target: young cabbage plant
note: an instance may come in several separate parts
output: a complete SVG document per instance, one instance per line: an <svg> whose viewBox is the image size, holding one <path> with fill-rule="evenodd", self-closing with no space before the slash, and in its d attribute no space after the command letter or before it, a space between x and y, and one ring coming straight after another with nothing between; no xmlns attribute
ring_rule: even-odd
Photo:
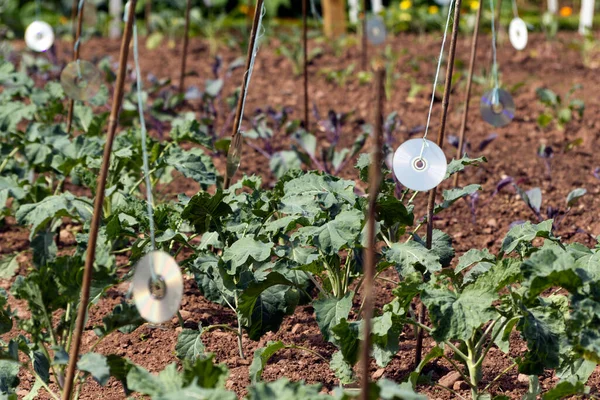
<svg viewBox="0 0 600 400"><path fill-rule="evenodd" d="M550 123L555 122L558 129L562 131L572 120L574 114L581 120L583 117L585 109L585 104L583 100L573 97L574 93L582 88L582 85L574 85L566 94L563 98L551 90L546 88L538 88L536 92L539 102L545 106L545 111L537 118L538 125L542 128L548 127Z"/></svg>

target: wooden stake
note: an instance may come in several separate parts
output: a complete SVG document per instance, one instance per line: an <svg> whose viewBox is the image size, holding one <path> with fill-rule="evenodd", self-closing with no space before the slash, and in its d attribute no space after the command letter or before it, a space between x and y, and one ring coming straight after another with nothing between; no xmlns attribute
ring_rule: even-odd
<svg viewBox="0 0 600 400"><path fill-rule="evenodd" d="M85 263L80 302L77 315L76 325L69 354L69 360L62 400L70 400L72 393L81 343L81 338L85 325L87 310L89 302L90 292L98 233L100 227L107 179L113 143L116 133L118 121L123 95L123 90L126 73L129 48L135 12L136 0L130 0L130 10L124 34L122 39L116 85L108 127L106 143L104 148L103 159L97 183L97 188L88 242L87 253Z"/></svg>
<svg viewBox="0 0 600 400"><path fill-rule="evenodd" d="M476 16L471 48L470 62L465 97L465 106L459 136L459 142L456 154L457 160L463 157L463 149L465 141L465 137L468 121L468 116L473 74L475 65L479 31L482 9L482 1L480 1ZM454 175L454 180L453 185L457 188L459 181L459 173Z"/></svg>
<svg viewBox="0 0 600 400"><path fill-rule="evenodd" d="M308 82L308 43L307 10L307 0L302 0L303 24L303 31L304 53L303 55L304 59L304 122L304 126L307 131L309 130L309 105Z"/></svg>
<svg viewBox="0 0 600 400"><path fill-rule="evenodd" d="M363 310L364 332L361 356L361 364L363 376L361 384L361 400L369 400L369 378L371 321L374 313L373 283L376 261L375 248L376 233L375 229L376 203L381 181L381 173L383 122L385 91L384 87L385 69L382 65L377 67L376 74L376 104L375 127L373 134L373 142L372 159L369 174L369 202L367 226L368 238L367 247L365 251L365 260L363 294Z"/></svg>
<svg viewBox="0 0 600 400"><path fill-rule="evenodd" d="M82 32L83 19L85 4L84 2L78 16L77 23L75 26L75 18L73 18L74 43L80 40ZM73 119L74 107L74 101L72 98L69 102L67 118L67 125L66 129L67 133L71 133ZM80 52L81 42L79 45L75 46L72 61L78 60L80 56ZM79 0L74 0L72 14L77 15Z"/></svg>
<svg viewBox="0 0 600 400"><path fill-rule="evenodd" d="M254 49L257 38L259 23L262 11L264 0L257 0L255 9L251 34L247 55L245 71L243 78L240 94L238 101L237 108L232 130L231 141L227 157L227 170L224 182L224 187L227 188L230 186L231 180L238 168L241 158L243 143L243 139L238 128L240 124L244 107L244 94L246 93L249 79L249 71L251 64Z"/></svg>
<svg viewBox="0 0 600 400"><path fill-rule="evenodd" d="M368 58L367 54L368 50L367 29L367 0L363 0L362 7L362 44L361 61L362 71L366 71L368 67Z"/></svg>
<svg viewBox="0 0 600 400"><path fill-rule="evenodd" d="M191 0L187 0L185 16L185 26L184 33L183 50L181 62L180 78L179 93L185 93L185 80L186 68L187 56L189 41L189 32L190 18L191 4Z"/></svg>
<svg viewBox="0 0 600 400"><path fill-rule="evenodd" d="M145 9L145 19L146 33L148 36L151 32L151 22L152 4L152 0L146 0Z"/></svg>
<svg viewBox="0 0 600 400"><path fill-rule="evenodd" d="M444 139L448 107L451 90L452 79L456 49L456 45L458 34L458 30L460 18L460 13L462 0L456 0L452 34L446 71L445 85L442 102L442 111L440 127L437 140L438 146L442 147ZM429 193L427 212L427 232L426 245L429 250L432 245L433 223L433 217L437 188L433 188ZM421 362L421 357L423 341L423 330L419 328L417 334L417 338L415 354L415 367ZM426 309L425 305L421 303L418 319L421 324L424 324L425 320Z"/></svg>

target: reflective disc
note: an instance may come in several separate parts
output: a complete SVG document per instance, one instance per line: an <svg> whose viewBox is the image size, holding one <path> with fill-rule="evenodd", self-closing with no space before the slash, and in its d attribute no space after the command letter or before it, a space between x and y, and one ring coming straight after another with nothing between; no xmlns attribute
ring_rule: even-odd
<svg viewBox="0 0 600 400"><path fill-rule="evenodd" d="M385 42L387 32L383 18L379 16L370 16L366 22L366 27L367 39L371 44L375 45L379 45Z"/></svg>
<svg viewBox="0 0 600 400"><path fill-rule="evenodd" d="M512 45L516 50L522 50L526 47L528 39L528 32L526 23L522 19L518 18L514 18L511 22L509 26L509 38Z"/></svg>
<svg viewBox="0 0 600 400"><path fill-rule="evenodd" d="M25 32L25 41L27 46L32 50L38 52L44 52L51 48L53 44L55 37L51 26L47 23L43 21L33 21L27 28Z"/></svg>
<svg viewBox="0 0 600 400"><path fill-rule="evenodd" d="M101 85L101 76L99 70L91 63L80 59L79 62L73 61L66 66L61 73L61 84L67 96L74 100L83 101L87 101L91 99L99 92Z"/></svg>
<svg viewBox="0 0 600 400"><path fill-rule="evenodd" d="M444 153L440 147L432 141L420 139L412 139L405 142L396 150L393 160L393 171L396 177L402 184L410 189L418 191L427 191L437 186L444 180L447 169L447 161Z"/></svg>
<svg viewBox="0 0 600 400"><path fill-rule="evenodd" d="M183 291L183 278L179 267L175 260L165 252L159 251L154 251L144 256L138 263L136 267L133 279L133 296L135 304L141 316L149 322L158 324L169 320L174 316L179 309L181 302ZM152 267L158 279L154 284L152 281Z"/></svg>
<svg viewBox="0 0 600 400"><path fill-rule="evenodd" d="M511 95L503 89L492 89L483 95L480 104L480 110L483 120L495 127L501 127L509 124L514 119L515 113L515 105Z"/></svg>

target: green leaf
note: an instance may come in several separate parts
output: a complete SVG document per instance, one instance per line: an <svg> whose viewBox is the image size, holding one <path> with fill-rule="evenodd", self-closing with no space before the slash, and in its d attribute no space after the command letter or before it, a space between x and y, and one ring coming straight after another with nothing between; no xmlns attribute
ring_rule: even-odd
<svg viewBox="0 0 600 400"><path fill-rule="evenodd" d="M414 217L413 213L408 211L402 202L393 195L378 196L377 205L376 204L378 219L387 227L392 227L393 225L398 223L403 226L409 226L414 224Z"/></svg>
<svg viewBox="0 0 600 400"><path fill-rule="evenodd" d="M291 382L286 378L282 378L276 381L267 383L265 382L259 382L255 385L248 388L248 400L278 399L293 400L331 400L331 396L326 394L320 393L320 385L309 385L302 382Z"/></svg>
<svg viewBox="0 0 600 400"><path fill-rule="evenodd" d="M491 308L492 303L496 298L494 290L486 285L480 285L476 284L467 286L460 294L445 288L426 288L422 295L422 301L427 306L434 328L432 335L435 340L439 342L447 340L461 340L466 341L470 339L474 330L479 328L485 323L494 318L495 314Z"/></svg>
<svg viewBox="0 0 600 400"><path fill-rule="evenodd" d="M396 269L401 276L407 276L417 271L417 267L421 266L430 272L435 272L441 270L442 266L439 259L439 256L432 251L428 249L420 243L415 241L411 241L403 243L395 243L384 253L388 261L394 263Z"/></svg>
<svg viewBox="0 0 600 400"><path fill-rule="evenodd" d="M530 244L536 237L551 238L552 236L552 220L546 220L536 225L528 221L523 224L513 227L506 235L502 243L501 252L507 254L513 252L522 244Z"/></svg>
<svg viewBox="0 0 600 400"><path fill-rule="evenodd" d="M437 214L442 211L449 208L457 201L468 196L469 196L478 191L481 190L481 186L476 184L472 184L462 188L456 188L448 190L443 190L443 197L444 201L440 204L436 204L434 211L434 214Z"/></svg>
<svg viewBox="0 0 600 400"><path fill-rule="evenodd" d="M279 341L269 341L266 346L256 349L254 353L253 360L249 368L250 378L252 385L261 380L262 374L270 358L278 351L286 347L283 342Z"/></svg>
<svg viewBox="0 0 600 400"><path fill-rule="evenodd" d="M339 253L340 249L352 247L357 240L361 231L364 215L361 211L353 209L348 211L343 211L332 220L321 226L311 226L298 229L298 236L302 238L307 242L312 244L325 254L332 255Z"/></svg>
<svg viewBox="0 0 600 400"><path fill-rule="evenodd" d="M177 365L174 363L169 365L157 375L153 375L142 367L136 365L132 366L128 373L126 379L128 388L133 391L153 397L156 397L177 391L183 387L183 377L177 371Z"/></svg>
<svg viewBox="0 0 600 400"><path fill-rule="evenodd" d="M577 395L582 395L590 392L585 386L584 383L580 382L573 383L569 382L561 382L555 387L547 392L542 396L542 400L558 400L566 398L570 396Z"/></svg>
<svg viewBox="0 0 600 400"><path fill-rule="evenodd" d="M270 272L264 280L252 282L243 292L239 299L238 310L243 324L248 330L249 337L253 340L257 340L265 333L269 331L277 331L285 315L291 314L295 309L299 301L299 294L293 283L278 272Z"/></svg>
<svg viewBox="0 0 600 400"><path fill-rule="evenodd" d="M488 160L484 157L475 158L473 159L466 156L458 160L454 159L448 164L446 175L444 179L447 179L453 175L464 170L466 166L475 165L485 162Z"/></svg>
<svg viewBox="0 0 600 400"><path fill-rule="evenodd" d="M214 364L214 354L209 354L203 358L196 358L195 362L184 361L183 378L183 386L186 387L195 384L203 388L207 389L224 388L228 378L228 370L225 364Z"/></svg>
<svg viewBox="0 0 600 400"><path fill-rule="evenodd" d="M16 253L0 258L0 279L11 279L19 268L19 264L17 260L19 253Z"/></svg>
<svg viewBox="0 0 600 400"><path fill-rule="evenodd" d="M184 329L179 333L175 348L176 354L179 359L183 359L191 361L195 361L197 359L205 356L205 347L202 341L202 337L203 331L200 325L198 330Z"/></svg>
<svg viewBox="0 0 600 400"><path fill-rule="evenodd" d="M238 398L235 392L231 392L224 389L207 389L192 385L179 390L159 395L153 397L153 400L237 400Z"/></svg>
<svg viewBox="0 0 600 400"><path fill-rule="evenodd" d="M75 218L85 222L91 218L92 211L92 207L87 199L77 197L68 192L59 195L51 196L44 198L41 202L33 204L26 204L20 207L16 214L17 221L21 224L31 225L30 239L32 239L38 231L54 218L67 217Z"/></svg>
<svg viewBox="0 0 600 400"><path fill-rule="evenodd" d="M108 335L116 330L127 334L132 332L145 323L145 320L140 315L135 305L135 304L123 301L114 307L111 313L103 317L103 325L95 328L94 331L98 337L103 337Z"/></svg>
<svg viewBox="0 0 600 400"><path fill-rule="evenodd" d="M270 258L273 245L272 243L265 243L256 240L250 237L243 237L235 242L223 252L223 260L230 263L229 273L232 275L238 274L242 267L255 261L258 262L263 262Z"/></svg>
<svg viewBox="0 0 600 400"><path fill-rule="evenodd" d="M544 104L549 106L553 106L559 104L559 98L556 93L549 89L545 88L539 88L537 89L536 90L536 94L538 98L538 100Z"/></svg>
<svg viewBox="0 0 600 400"><path fill-rule="evenodd" d="M82 355L80 359L77 363L77 368L82 371L89 373L101 386L105 386L108 381L110 377L110 370L105 356L97 353L87 353Z"/></svg>
<svg viewBox="0 0 600 400"><path fill-rule="evenodd" d="M553 250L545 249L535 253L528 259L524 261L521 267L523 275L526 280L523 285L529 290L526 294L526 298L533 298L537 296L547 289L553 287L562 287L573 293L582 285L582 280L574 270L575 260L568 252L561 252L558 256Z"/></svg>
<svg viewBox="0 0 600 400"><path fill-rule="evenodd" d="M216 169L212 163L212 159L204 153L202 149L196 148L186 151L185 151L178 147L172 147L169 153L165 158L165 162L170 166L175 168L185 176L194 180L203 187L207 187L216 184Z"/></svg>
<svg viewBox="0 0 600 400"><path fill-rule="evenodd" d="M553 120L554 119L552 115L548 113L543 113L539 115L537 119L537 124L542 128L546 128Z"/></svg>
<svg viewBox="0 0 600 400"><path fill-rule="evenodd" d="M269 164L270 169L276 178L280 178L285 175L289 171L295 169L300 169L302 165L302 160L295 151L284 150L274 153L271 157Z"/></svg>
<svg viewBox="0 0 600 400"><path fill-rule="evenodd" d="M0 393L7 394L14 393L14 389L18 386L19 382L18 376L20 368L20 364L18 362L10 360L0 360Z"/></svg>
<svg viewBox="0 0 600 400"><path fill-rule="evenodd" d="M349 384L355 382L356 378L352 367L349 363L345 361L341 351L337 351L332 354L331 360L329 364L330 368L334 373L336 377L342 385Z"/></svg>
<svg viewBox="0 0 600 400"><path fill-rule="evenodd" d="M571 207L575 205L581 197L583 197L587 192L587 190L583 188L579 188L572 190L568 195L566 200L568 208L569 207Z"/></svg>
<svg viewBox="0 0 600 400"><path fill-rule="evenodd" d="M50 362L45 355L45 354L40 351L32 351L29 355L33 365L33 368L36 373L44 382L48 383L50 376Z"/></svg>
<svg viewBox="0 0 600 400"><path fill-rule="evenodd" d="M455 268L455 272L458 273L470 267L471 265L482 262L496 262L496 257L490 253L488 249L481 250L475 249L471 249L468 251L459 258L459 262Z"/></svg>
<svg viewBox="0 0 600 400"><path fill-rule="evenodd" d="M230 214L232 210L230 206L223 201L225 196L222 190L217 190L214 196L206 192L201 192L191 198L185 207L181 215L182 219L187 220L194 225L197 233L201 234L211 230L211 226L218 224L218 220L223 217Z"/></svg>
<svg viewBox="0 0 600 400"><path fill-rule="evenodd" d="M411 385L406 382L399 384L386 378L382 378L376 384L379 389L379 398L383 400L426 400L427 396L416 393L412 388Z"/></svg>
<svg viewBox="0 0 600 400"><path fill-rule="evenodd" d="M443 269L449 267L455 255L455 251L452 245L452 238L447 234L439 230L433 230L431 252L436 256L437 256ZM424 246L426 245L426 239L421 239L417 237L415 240L419 242Z"/></svg>
<svg viewBox="0 0 600 400"><path fill-rule="evenodd" d="M354 292L349 292L341 299L330 297L321 299L313 302L313 307L315 311L317 323L325 341L330 341L331 339L330 331L332 327L338 325L342 319L347 319L352 307L352 300L354 296Z"/></svg>
<svg viewBox="0 0 600 400"><path fill-rule="evenodd" d="M360 345L361 341L359 335L359 322L349 322L343 317L339 323L331 328L331 333L335 343L339 348L343 356L345 361L354 366L358 360L360 351Z"/></svg>

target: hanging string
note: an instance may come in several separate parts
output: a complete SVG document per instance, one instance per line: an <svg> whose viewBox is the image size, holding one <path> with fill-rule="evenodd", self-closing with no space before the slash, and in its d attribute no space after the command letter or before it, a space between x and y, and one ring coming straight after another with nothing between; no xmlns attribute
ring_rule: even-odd
<svg viewBox="0 0 600 400"><path fill-rule="evenodd" d="M246 86L245 84L242 95L241 114L236 128L236 132L240 132L245 106L247 96L251 78L253 71L257 54L258 54L259 44L260 39L264 36L265 29L262 24L263 18L266 12L265 6L263 2L261 10L257 28L257 34L256 38L252 52L251 59L248 70L246 71L244 80L246 81Z"/></svg>
<svg viewBox="0 0 600 400"><path fill-rule="evenodd" d="M429 108L425 132L423 136L423 145L419 157L422 160L424 150L428 145L427 141L426 141L429 129L435 97L435 94L437 86L441 68L443 55L449 27L452 15L452 11L454 6L454 0L452 0L448 6L448 14L446 23L439 57L435 76L434 81L431 99Z"/></svg>
<svg viewBox="0 0 600 400"><path fill-rule="evenodd" d="M494 0L490 0L491 18L492 43L493 61L492 70L492 74L494 81L494 88L497 89L499 88L499 78L498 73L497 54L496 41L495 18L495 13ZM498 102L497 95L497 91L495 91L492 101L492 104L497 104Z"/></svg>
<svg viewBox="0 0 600 400"><path fill-rule="evenodd" d="M36 20L41 20L41 0L36 0L35 5L36 3Z"/></svg>
<svg viewBox="0 0 600 400"><path fill-rule="evenodd" d="M139 63L139 53L138 36L136 22L134 16L133 32L132 37L134 62L135 66L138 112L140 121L141 141L143 160L143 170L145 181L147 202L147 211L149 222L151 245L152 250L156 250L155 235L155 230L153 214L153 203L152 186L150 178L149 159L147 147L147 132L144 115L143 97L141 71ZM151 264L151 271L152 281L155 282L158 280L155 270ZM129 3L127 3L125 14L127 20L127 13L129 10Z"/></svg>
<svg viewBox="0 0 600 400"><path fill-rule="evenodd" d="M512 0L512 6L513 10L514 18L519 18L518 9L516 0Z"/></svg>
<svg viewBox="0 0 600 400"><path fill-rule="evenodd" d="M77 69L78 79L82 78L80 62L80 54L79 49L81 41L81 35L79 35L74 45L74 54L76 54L76 65ZM80 0L78 4L77 15L78 19L80 19L84 4L85 0Z"/></svg>
<svg viewBox="0 0 600 400"><path fill-rule="evenodd" d="M310 0L310 4L311 12L314 18L320 23L322 22L322 19L316 7L315 0Z"/></svg>

